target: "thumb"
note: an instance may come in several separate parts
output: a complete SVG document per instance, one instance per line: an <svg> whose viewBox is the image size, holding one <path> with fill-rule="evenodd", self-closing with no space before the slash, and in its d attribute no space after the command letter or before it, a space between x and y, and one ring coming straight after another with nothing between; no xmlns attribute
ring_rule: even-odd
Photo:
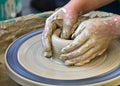
<svg viewBox="0 0 120 86"><path fill-rule="evenodd" d="M74 16L70 16L67 14L66 13L63 19L63 28L61 34L61 38L68 39L69 39L71 35L74 31L74 28L73 27L77 20L77 16L72 17Z"/></svg>

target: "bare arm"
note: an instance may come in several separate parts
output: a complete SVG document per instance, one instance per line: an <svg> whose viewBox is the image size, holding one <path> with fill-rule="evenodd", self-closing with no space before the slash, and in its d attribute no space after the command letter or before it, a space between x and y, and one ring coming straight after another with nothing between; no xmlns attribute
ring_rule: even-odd
<svg viewBox="0 0 120 86"><path fill-rule="evenodd" d="M114 1L115 0L71 0L69 3L64 6L65 9L69 11L69 13L79 13L79 12L83 14L91 11L101 7L110 3Z"/></svg>

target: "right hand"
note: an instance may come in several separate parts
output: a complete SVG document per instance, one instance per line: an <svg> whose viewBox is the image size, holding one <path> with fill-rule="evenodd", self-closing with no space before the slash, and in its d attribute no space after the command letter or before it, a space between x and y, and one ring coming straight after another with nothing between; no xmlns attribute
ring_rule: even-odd
<svg viewBox="0 0 120 86"><path fill-rule="evenodd" d="M74 9L73 11L70 9L65 8L67 9L65 9L64 7L60 9L54 13L48 18L47 18L44 31L43 30L42 38L42 42L45 49L43 50L45 50L45 54L43 54L47 57L51 57L52 55L51 39L51 37L53 33L56 29L60 28L62 29L61 32L62 30L61 34L61 38L68 39L74 31L72 28L75 23L77 22L78 14L79 13L74 12Z"/></svg>

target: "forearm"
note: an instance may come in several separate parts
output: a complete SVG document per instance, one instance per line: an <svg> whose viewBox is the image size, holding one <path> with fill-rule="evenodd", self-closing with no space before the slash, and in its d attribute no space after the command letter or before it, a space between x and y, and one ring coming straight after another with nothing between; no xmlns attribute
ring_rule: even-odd
<svg viewBox="0 0 120 86"><path fill-rule="evenodd" d="M65 8L66 9L70 9L68 10L72 12L84 14L88 12L96 9L108 4L114 1L115 0L71 0L69 3L64 6Z"/></svg>

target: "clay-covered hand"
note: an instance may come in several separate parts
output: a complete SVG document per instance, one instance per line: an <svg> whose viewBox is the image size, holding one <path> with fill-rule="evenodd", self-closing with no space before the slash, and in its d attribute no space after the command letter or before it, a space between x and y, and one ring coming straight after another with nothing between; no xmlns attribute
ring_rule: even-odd
<svg viewBox="0 0 120 86"><path fill-rule="evenodd" d="M61 52L63 53L60 57L64 62L65 60L65 64L68 65L82 65L90 61L91 59L95 58L95 57L100 55L104 52L105 52L112 40L116 38L120 33L120 17L115 17L113 18L100 18L90 19L83 22L82 22L72 36L74 38L75 38L72 43L67 46L64 48L63 48Z"/></svg>
<svg viewBox="0 0 120 86"><path fill-rule="evenodd" d="M69 10L71 9L66 10L65 8L62 8L58 10L54 13L48 18L47 18L44 31L43 30L42 38L42 42L45 49L44 48L45 52L45 56L47 57L51 57L52 55L51 41L51 37L54 31L59 28L61 29L61 38L68 39L70 36L74 31L72 28L75 23L76 23L78 15L77 13L70 11Z"/></svg>

